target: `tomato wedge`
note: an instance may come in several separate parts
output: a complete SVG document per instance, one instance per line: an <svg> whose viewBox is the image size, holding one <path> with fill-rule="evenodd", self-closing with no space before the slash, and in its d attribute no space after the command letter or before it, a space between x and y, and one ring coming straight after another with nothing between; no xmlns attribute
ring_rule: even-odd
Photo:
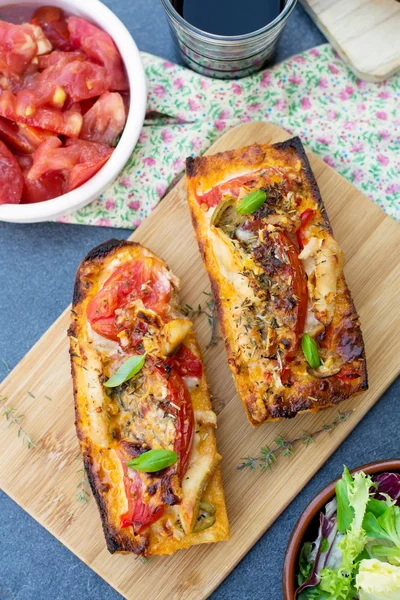
<svg viewBox="0 0 400 600"><path fill-rule="evenodd" d="M65 18L64 13L60 8L47 6L42 6L36 10L31 20L31 23L40 26L54 48L58 50L66 51L73 50L73 46L71 42L68 27Z"/></svg>
<svg viewBox="0 0 400 600"><path fill-rule="evenodd" d="M0 140L0 204L4 204L8 203L13 204L18 204L21 200L24 182L22 172L16 159L4 143Z"/></svg>
<svg viewBox="0 0 400 600"><path fill-rule="evenodd" d="M17 151L29 154L33 153L38 146L45 140L54 135L53 133L43 130L12 122L0 116L0 137L4 142Z"/></svg>
<svg viewBox="0 0 400 600"><path fill-rule="evenodd" d="M17 25L0 20L0 72L7 76L14 75L22 75L31 63L33 58L36 56L38 49L36 41L32 31L31 31L23 25Z"/></svg>
<svg viewBox="0 0 400 600"><path fill-rule="evenodd" d="M95 142L91 142L78 140L68 140L66 143L66 149L78 153L79 159L69 174L68 179L67 191L70 191L80 186L91 178L101 169L111 156L114 150L103 144L99 144Z"/></svg>
<svg viewBox="0 0 400 600"><path fill-rule="evenodd" d="M64 135L68 137L78 137L82 126L82 115L75 110L70 109L63 112L59 109L51 107L36 108L34 104L30 106L28 95L32 92L28 91L19 92L16 96L8 90L3 90L0 96L0 115L10 120L25 124L34 127L51 131L59 135Z"/></svg>
<svg viewBox="0 0 400 600"><path fill-rule="evenodd" d="M80 135L81 139L93 141L110 145L114 144L118 136L124 129L126 118L125 106L122 98L120 94L116 92L105 92L84 115L82 129Z"/></svg>
<svg viewBox="0 0 400 600"><path fill-rule="evenodd" d="M108 90L108 83L106 70L102 66L87 61L77 60L66 62L66 58L61 58L59 62L47 68L37 77L35 89L36 101L36 106L43 104L48 103L60 88L75 102L99 96Z"/></svg>
<svg viewBox="0 0 400 600"><path fill-rule="evenodd" d="M64 148L59 137L53 136L42 143L33 154L33 164L28 174L28 180L38 180L45 174L55 171L63 171L67 179L66 191L69 191L81 185L96 173L105 163L112 153L112 149L104 145L78 140L68 140Z"/></svg>
<svg viewBox="0 0 400 600"><path fill-rule="evenodd" d="M98 293L89 303L87 307L87 316L93 329L99 334L111 340L118 341L118 329L115 323L115 310L124 306L136 299L141 299L146 307L148 307L162 315L171 296L171 284L164 274L163 266L154 258L148 257L137 261L133 260L119 267L115 271L104 284L102 289Z"/></svg>
<svg viewBox="0 0 400 600"><path fill-rule="evenodd" d="M112 91L126 91L130 88L120 54L111 36L85 20L77 17L69 17L67 21L71 39L76 49L81 49L93 60L104 66L107 72L109 81L109 89Z"/></svg>

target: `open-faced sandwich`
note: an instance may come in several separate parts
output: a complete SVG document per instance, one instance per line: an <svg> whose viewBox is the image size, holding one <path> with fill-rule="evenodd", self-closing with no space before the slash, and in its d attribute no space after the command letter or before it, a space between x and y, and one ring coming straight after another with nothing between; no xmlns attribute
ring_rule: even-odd
<svg viewBox="0 0 400 600"><path fill-rule="evenodd" d="M197 241L210 278L230 365L238 391L252 425L296 415L299 411L318 411L367 388L367 378L363 340L357 315L343 273L344 255L334 238L318 188L300 139L293 139L273 145L255 145L206 157L188 158L186 171L188 200Z"/></svg>
<svg viewBox="0 0 400 600"><path fill-rule="evenodd" d="M200 352L190 321L181 313L178 296L179 281L161 259L137 243L112 240L92 250L81 263L76 276L71 326L69 331L77 431L88 477L99 507L109 551L131 552L142 555L165 554L196 544L226 540L229 535L215 436L216 416L212 409Z"/></svg>

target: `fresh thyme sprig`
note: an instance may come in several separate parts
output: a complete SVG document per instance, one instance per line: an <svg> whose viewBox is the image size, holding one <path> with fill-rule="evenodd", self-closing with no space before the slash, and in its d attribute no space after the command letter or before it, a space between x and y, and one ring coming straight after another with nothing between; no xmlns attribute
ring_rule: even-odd
<svg viewBox="0 0 400 600"><path fill-rule="evenodd" d="M21 439L23 444L26 443L28 448L36 447L36 443L32 439L23 427L21 423L24 415L18 415L15 408L7 406L6 402L6 398L0 395L0 404L4 411L4 415L6 419L9 423L9 428L13 425L17 426L17 436Z"/></svg>
<svg viewBox="0 0 400 600"><path fill-rule="evenodd" d="M3 359L2 360L2 361L6 368L9 373L11 370L11 369L7 360Z"/></svg>
<svg viewBox="0 0 400 600"><path fill-rule="evenodd" d="M216 309L214 301L211 293L207 292L202 293L209 298L206 301L204 307L199 303L197 308L193 308L193 307L187 304L183 307L182 311L187 317L191 319L202 314L206 316L211 331L210 334L210 340L206 347L206 349L217 344L218 340L216 333L217 320Z"/></svg>
<svg viewBox="0 0 400 600"><path fill-rule="evenodd" d="M236 467L239 470L249 469L253 471L257 469L262 471L271 470L279 456L291 457L295 451L295 446L300 443L307 446L315 442L315 438L326 431L331 432L342 422L347 420L353 411L342 412L338 410L338 415L330 424L325 424L319 429L311 433L306 432L302 435L292 440L285 440L282 436L278 436L274 441L274 445L272 448L267 446L261 448L259 456L253 457L250 456L243 458L241 464Z"/></svg>
<svg viewBox="0 0 400 600"><path fill-rule="evenodd" d="M88 489L88 481L86 472L83 466L75 472L81 474L79 484L78 482L76 496L76 501L80 503L88 503L90 495Z"/></svg>

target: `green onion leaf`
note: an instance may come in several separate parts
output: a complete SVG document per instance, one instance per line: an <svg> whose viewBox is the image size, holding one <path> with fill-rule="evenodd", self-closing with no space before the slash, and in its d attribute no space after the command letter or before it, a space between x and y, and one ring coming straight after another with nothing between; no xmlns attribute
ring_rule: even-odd
<svg viewBox="0 0 400 600"><path fill-rule="evenodd" d="M146 359L146 353L142 355L136 355L129 358L124 362L113 376L106 382L104 384L105 387L112 388L119 386L123 383L131 379L138 374L143 367Z"/></svg>
<svg viewBox="0 0 400 600"><path fill-rule="evenodd" d="M238 214L244 215L245 214L252 214L262 206L265 202L267 197L265 191L261 189L252 192L240 200L240 201L236 209Z"/></svg>
<svg viewBox="0 0 400 600"><path fill-rule="evenodd" d="M158 449L153 449L127 462L128 467L137 471L148 473L156 472L166 468L177 462L178 457L177 453L170 450Z"/></svg>
<svg viewBox="0 0 400 600"><path fill-rule="evenodd" d="M321 363L316 342L309 334L305 333L304 332L302 340L302 349L306 359L308 363L313 369L317 369Z"/></svg>

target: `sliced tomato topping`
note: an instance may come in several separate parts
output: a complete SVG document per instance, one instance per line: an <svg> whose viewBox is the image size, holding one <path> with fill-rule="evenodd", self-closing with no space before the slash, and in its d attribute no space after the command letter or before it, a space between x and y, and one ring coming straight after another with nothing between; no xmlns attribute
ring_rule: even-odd
<svg viewBox="0 0 400 600"><path fill-rule="evenodd" d="M175 416L176 430L176 436L174 446L174 450L178 455L178 474L181 480L187 470L192 446L194 431L194 413L190 394L185 385L180 375L173 368L168 377L168 395L167 399L171 402L169 412Z"/></svg>
<svg viewBox="0 0 400 600"><path fill-rule="evenodd" d="M3 90L0 96L0 115L10 120L54 132L59 135L64 135L68 137L78 137L82 126L82 115L75 110L70 109L63 112L59 109L48 107L36 108L34 104L29 104L32 97L27 95L32 92L28 91L19 92L16 96L8 90Z"/></svg>
<svg viewBox="0 0 400 600"><path fill-rule="evenodd" d="M21 200L24 182L23 176L19 165L16 159L4 143L0 140L0 204L4 204L8 203L13 204L18 204Z"/></svg>
<svg viewBox="0 0 400 600"><path fill-rule="evenodd" d="M146 503L143 498L146 487L142 477L139 472L130 470L128 476L128 469L126 463L128 459L119 451L121 462L124 472L124 482L125 492L128 502L128 511L120 516L120 524L122 529L133 525L135 533L139 534L144 531L147 527L159 519L164 512L164 505L157 496L154 498L150 497Z"/></svg>
<svg viewBox="0 0 400 600"><path fill-rule="evenodd" d="M357 379L361 377L360 373L350 366L344 366L338 374L337 373L337 378L343 381L350 381L354 379Z"/></svg>
<svg viewBox="0 0 400 600"><path fill-rule="evenodd" d="M126 119L125 106L121 95L118 93L105 92L84 115L82 129L80 135L81 139L99 142L104 144L113 145L125 126Z"/></svg>
<svg viewBox="0 0 400 600"><path fill-rule="evenodd" d="M82 49L90 58L104 66L107 72L109 80L109 89L112 91L125 91L129 89L129 85L121 57L117 48L111 37L105 32L81 18L75 17L69 17L67 21L71 39L76 49Z"/></svg>
<svg viewBox="0 0 400 600"><path fill-rule="evenodd" d="M285 231L276 231L271 234L275 242L287 257L288 261L287 269L292 280L293 291L297 302L295 310L296 316L295 332L298 342L303 332L306 318L307 310L308 297L307 280L302 263L298 256L298 249Z"/></svg>
<svg viewBox="0 0 400 600"><path fill-rule="evenodd" d="M36 41L32 31L23 25L17 25L0 20L0 72L6 75L22 75L30 64L36 55L38 50Z"/></svg>
<svg viewBox="0 0 400 600"><path fill-rule="evenodd" d="M178 462L176 467L178 475L181 481L187 470L194 436L194 414L190 395L182 379L174 369L166 371L164 365L156 365L156 370L167 382L168 395L165 401L170 403L168 412L175 417L176 434L174 445L174 450L178 455ZM119 453L124 471L124 479L125 491L128 502L128 511L120 516L121 527L133 526L136 533L141 533L150 525L160 518L164 512L164 505L159 495L149 496L146 487L146 475L131 470L128 472L125 459L121 452ZM155 474L152 478L152 484L159 482L160 478Z"/></svg>
<svg viewBox="0 0 400 600"><path fill-rule="evenodd" d="M307 209L300 214L301 223L300 228L296 231L297 240L300 248L303 249L306 244L307 244L308 240L307 236L305 234L305 230L307 226L313 218L316 212L315 210L311 209Z"/></svg>
<svg viewBox="0 0 400 600"><path fill-rule="evenodd" d="M201 361L198 358L187 346L181 345L177 353L167 359L167 363L182 377L192 377L201 378L203 370Z"/></svg>
<svg viewBox="0 0 400 600"><path fill-rule="evenodd" d="M54 48L58 50L68 51L73 49L67 24L63 12L60 8L47 6L43 6L36 10L31 20L32 23L41 27Z"/></svg>
<svg viewBox="0 0 400 600"><path fill-rule="evenodd" d="M87 307L87 316L94 331L106 338L118 341L118 329L115 323L115 312L117 308L123 308L129 303L137 299L141 299L146 307L163 314L171 294L171 285L164 273L164 268L160 262L150 257L145 257L138 260L133 260L119 267L115 271L104 284L102 288L98 293L89 303Z"/></svg>

